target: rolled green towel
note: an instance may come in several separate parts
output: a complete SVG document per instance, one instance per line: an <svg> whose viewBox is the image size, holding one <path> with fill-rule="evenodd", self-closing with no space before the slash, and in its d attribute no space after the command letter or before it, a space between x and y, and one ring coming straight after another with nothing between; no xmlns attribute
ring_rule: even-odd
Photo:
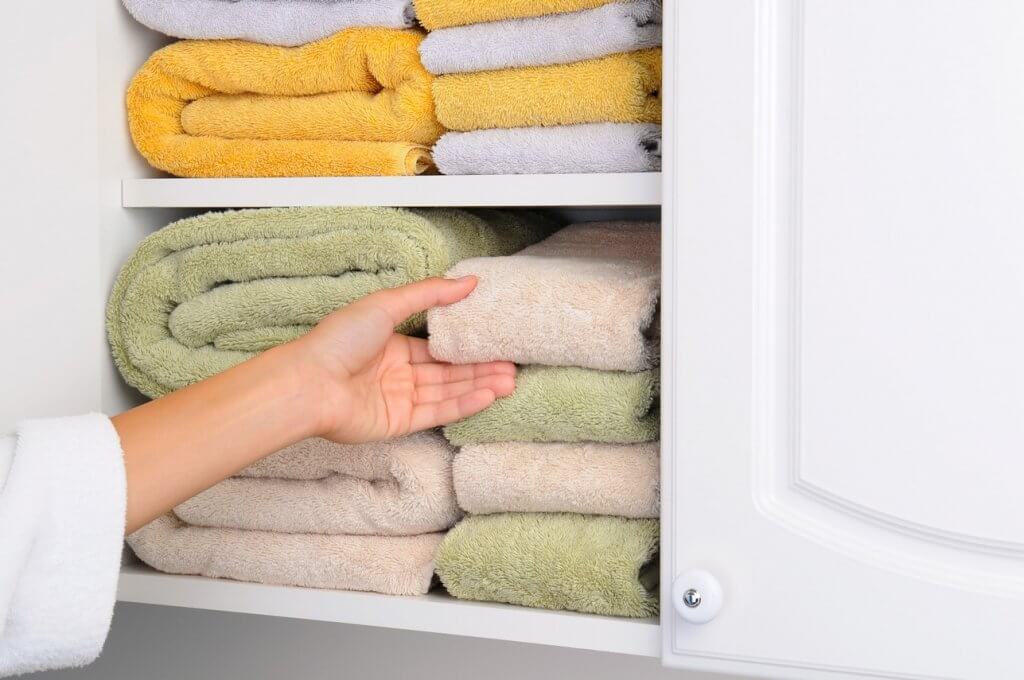
<svg viewBox="0 0 1024 680"><path fill-rule="evenodd" d="M515 393L498 401L485 411L445 428L445 435L455 445L510 441L527 442L567 442L590 441L625 444L652 441L658 438L660 422L658 406L659 375L657 369L636 373L602 371L573 367L526 366L519 371Z"/></svg>
<svg viewBox="0 0 1024 680"><path fill-rule="evenodd" d="M659 607L657 557L659 542L659 524L657 520L566 514L499 514L468 517L449 532L439 548L435 569L450 594L461 599L509 603L525 606L629 617L656 616Z"/></svg>
<svg viewBox="0 0 1024 680"><path fill-rule="evenodd" d="M536 213L440 209L348 208L285 208L209 213L177 222L145 238L117 277L107 308L108 335L116 363L126 381L150 397L157 397L223 371L261 351L303 335L326 314L375 291L440 275L465 258L511 254L547 236L556 225ZM423 331L423 315L410 320L398 330L411 333Z"/></svg>

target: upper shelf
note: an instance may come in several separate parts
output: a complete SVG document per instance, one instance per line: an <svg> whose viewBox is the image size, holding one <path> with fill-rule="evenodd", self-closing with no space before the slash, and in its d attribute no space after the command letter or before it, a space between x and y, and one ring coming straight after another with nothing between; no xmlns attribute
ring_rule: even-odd
<svg viewBox="0 0 1024 680"><path fill-rule="evenodd" d="M655 657L660 655L660 628L656 619L624 619L455 600L442 592L420 597L398 597L366 593L273 586L189 576L178 576L159 573L141 564L127 564L122 569L118 592L119 601L352 624L529 643Z"/></svg>
<svg viewBox="0 0 1024 680"><path fill-rule="evenodd" d="M122 181L122 205L126 208L228 208L300 206L497 207L532 206L541 207L584 206L656 206L661 204L662 189L660 172L631 174L385 177L229 179L126 179Z"/></svg>

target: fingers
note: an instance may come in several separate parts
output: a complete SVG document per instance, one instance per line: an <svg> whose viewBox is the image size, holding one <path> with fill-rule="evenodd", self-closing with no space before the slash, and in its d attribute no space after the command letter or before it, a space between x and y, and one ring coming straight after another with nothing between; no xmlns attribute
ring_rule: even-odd
<svg viewBox="0 0 1024 680"><path fill-rule="evenodd" d="M432 278L401 287L379 291L365 298L366 302L386 313L393 325L398 325L413 315L434 307L448 305L463 299L476 287L477 281L476 277L465 277L457 279Z"/></svg>
<svg viewBox="0 0 1024 680"><path fill-rule="evenodd" d="M422 363L416 364L414 359L413 372L416 385L429 385L460 382L493 375L515 376L517 371L516 366L510 362L494 362L477 364L455 365L440 363Z"/></svg>
<svg viewBox="0 0 1024 680"><path fill-rule="evenodd" d="M474 391L487 389L494 393L495 397L499 398L510 395L515 389L515 381L512 376L503 374L496 374L464 381L420 386L415 389L414 404L426 404L453 399Z"/></svg>
<svg viewBox="0 0 1024 680"><path fill-rule="evenodd" d="M410 424L411 430L416 431L429 429L449 424L471 416L487 408L493 404L497 397L494 392L489 389L475 389L458 397L426 404L418 405L413 408Z"/></svg>

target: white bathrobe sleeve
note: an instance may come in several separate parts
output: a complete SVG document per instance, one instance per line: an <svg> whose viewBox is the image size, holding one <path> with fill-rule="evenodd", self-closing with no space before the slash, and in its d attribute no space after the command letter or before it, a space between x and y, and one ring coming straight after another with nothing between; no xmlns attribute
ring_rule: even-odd
<svg viewBox="0 0 1024 680"><path fill-rule="evenodd" d="M98 656L108 632L115 599L125 521L126 484L120 442L110 420L100 414L61 419L28 421L18 426L16 436L0 437L0 677L48 669L88 664Z"/></svg>

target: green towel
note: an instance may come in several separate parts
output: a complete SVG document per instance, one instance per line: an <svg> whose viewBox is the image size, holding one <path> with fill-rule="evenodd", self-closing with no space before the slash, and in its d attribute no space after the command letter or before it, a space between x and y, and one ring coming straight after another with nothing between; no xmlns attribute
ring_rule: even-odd
<svg viewBox="0 0 1024 680"><path fill-rule="evenodd" d="M262 351L302 335L328 313L373 292L444 274L456 262L470 257L509 255L545 237L556 225L535 213L438 209L407 210L388 208L288 208L211 213L178 221L143 240L116 280L107 309L108 335L117 366L128 383L154 398L221 372ZM400 327L401 332L422 332L425 320L421 314Z"/></svg>
<svg viewBox="0 0 1024 680"><path fill-rule="evenodd" d="M657 576L657 556L659 541L659 524L657 520L566 514L499 514L467 517L447 534L438 551L435 568L448 592L460 599L509 603L533 607L629 617L655 616L658 611Z"/></svg>
<svg viewBox="0 0 1024 680"><path fill-rule="evenodd" d="M483 412L445 428L445 435L455 445L510 441L529 442L566 442L593 441L611 443L636 443L658 439L660 422L658 408L658 370L637 373L611 372L573 367L526 366L519 371L515 393L499 401Z"/></svg>

